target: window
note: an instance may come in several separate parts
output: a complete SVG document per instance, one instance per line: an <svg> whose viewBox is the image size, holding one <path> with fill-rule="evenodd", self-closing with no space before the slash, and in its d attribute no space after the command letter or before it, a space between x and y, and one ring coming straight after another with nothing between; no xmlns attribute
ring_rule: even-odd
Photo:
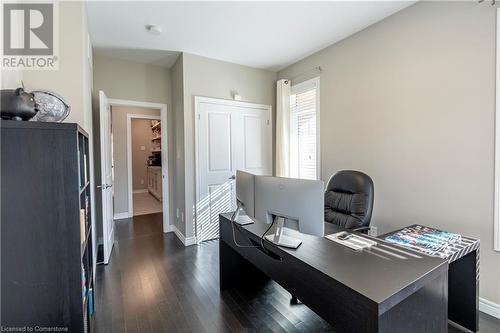
<svg viewBox="0 0 500 333"><path fill-rule="evenodd" d="M291 87L290 104L290 176L295 178L310 179L319 179L319 82L319 78L315 78Z"/></svg>

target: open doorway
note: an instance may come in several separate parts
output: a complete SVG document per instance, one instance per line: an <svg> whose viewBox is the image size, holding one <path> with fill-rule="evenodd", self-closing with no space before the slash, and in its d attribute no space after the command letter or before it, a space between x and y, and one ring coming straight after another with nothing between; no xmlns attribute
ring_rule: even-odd
<svg viewBox="0 0 500 333"><path fill-rule="evenodd" d="M146 168L146 176L142 174L137 177L139 185L143 179L144 185L148 184L147 166L156 167L156 183L152 183L152 192L158 196L153 200L160 204L160 209L156 203L157 216L162 222L163 233L171 231L169 220L169 188L168 165L167 118L167 106L163 104L113 99L108 99L103 91L99 92L100 105L101 179L100 187L102 194L102 246L101 257L104 264L108 263L112 252L114 240L114 220L121 220L134 218L134 189L132 139L132 119L146 119L149 144L138 142L139 151L143 152L147 157L138 157L138 164ZM136 188L137 192L145 192L148 188ZM152 209L147 212L143 210L142 213L152 213ZM164 129L161 136L160 125Z"/></svg>
<svg viewBox="0 0 500 333"><path fill-rule="evenodd" d="M161 121L158 109L158 116L145 119L146 115L140 118L136 118L131 115L129 119L131 132L129 137L131 137L129 150L131 153L131 174L132 178L131 182L132 186L132 215L135 216L159 213L163 212L162 205L162 199L161 144Z"/></svg>

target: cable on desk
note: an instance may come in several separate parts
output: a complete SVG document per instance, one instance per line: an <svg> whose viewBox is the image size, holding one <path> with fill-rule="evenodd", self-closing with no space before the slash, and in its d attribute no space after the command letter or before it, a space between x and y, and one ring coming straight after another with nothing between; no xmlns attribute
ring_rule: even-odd
<svg viewBox="0 0 500 333"><path fill-rule="evenodd" d="M238 202L237 208L233 213L231 217L232 232L233 236L233 240L236 246L242 248L258 248L259 246L246 245L242 245L240 244L236 241L235 230L235 222L239 215L239 213L240 207Z"/></svg>

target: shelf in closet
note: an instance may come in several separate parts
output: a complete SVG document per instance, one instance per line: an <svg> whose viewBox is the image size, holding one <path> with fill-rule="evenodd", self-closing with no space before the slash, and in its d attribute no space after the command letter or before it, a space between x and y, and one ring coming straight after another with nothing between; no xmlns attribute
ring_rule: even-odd
<svg viewBox="0 0 500 333"><path fill-rule="evenodd" d="M159 122L154 125L152 125L151 129L153 130L157 128L160 128L161 130L161 122Z"/></svg>

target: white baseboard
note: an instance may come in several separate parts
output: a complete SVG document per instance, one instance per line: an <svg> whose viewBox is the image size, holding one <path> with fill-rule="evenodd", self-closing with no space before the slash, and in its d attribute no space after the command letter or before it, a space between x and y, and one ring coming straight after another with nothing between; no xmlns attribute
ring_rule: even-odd
<svg viewBox="0 0 500 333"><path fill-rule="evenodd" d="M187 238L179 231L175 225L170 225L169 229L171 229L171 231L166 231L169 232L174 232L177 237L184 245L185 246L190 246L196 244L196 237L192 236Z"/></svg>
<svg viewBox="0 0 500 333"><path fill-rule="evenodd" d="M133 190L133 194L146 193L148 193L148 189L142 189L138 190Z"/></svg>
<svg viewBox="0 0 500 333"><path fill-rule="evenodd" d="M169 224L164 232L165 233L175 232L175 228L176 229L174 225L171 225Z"/></svg>
<svg viewBox="0 0 500 333"><path fill-rule="evenodd" d="M128 212L123 212L125 213L118 213L114 214L113 219L116 220L130 218L131 216L132 215Z"/></svg>
<svg viewBox="0 0 500 333"><path fill-rule="evenodd" d="M194 236L190 237L189 237L185 239L185 241L184 245L187 246L193 245L197 244L196 237Z"/></svg>
<svg viewBox="0 0 500 333"><path fill-rule="evenodd" d="M479 309L480 311L496 318L500 319L500 305L490 301L483 298L479 298Z"/></svg>

